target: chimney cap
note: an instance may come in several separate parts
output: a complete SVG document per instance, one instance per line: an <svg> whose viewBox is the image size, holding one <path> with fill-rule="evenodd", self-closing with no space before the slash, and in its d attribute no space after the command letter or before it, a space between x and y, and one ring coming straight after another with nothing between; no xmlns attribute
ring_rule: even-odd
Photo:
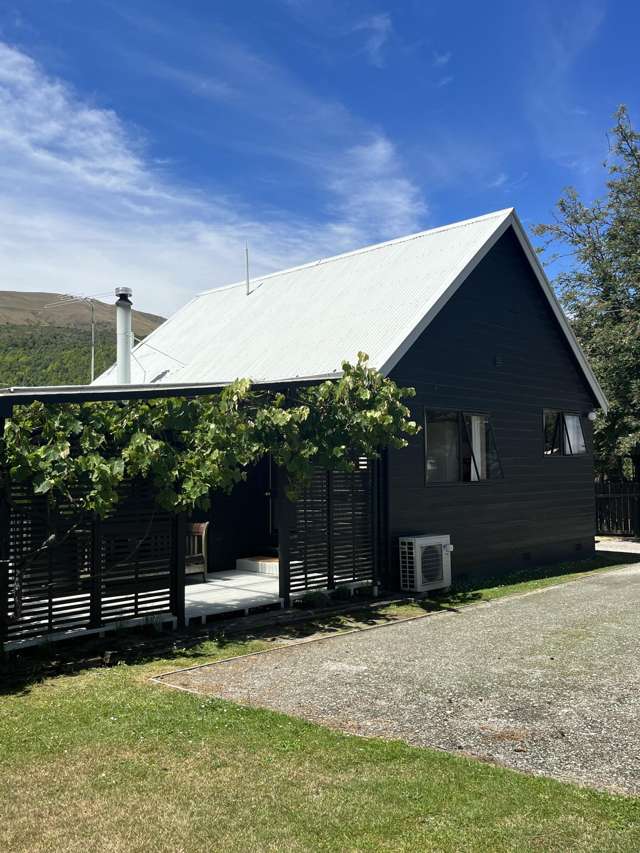
<svg viewBox="0 0 640 853"><path fill-rule="evenodd" d="M127 299L132 296L132 289L128 287L124 286L120 286L115 288L115 295L119 298L123 298Z"/></svg>

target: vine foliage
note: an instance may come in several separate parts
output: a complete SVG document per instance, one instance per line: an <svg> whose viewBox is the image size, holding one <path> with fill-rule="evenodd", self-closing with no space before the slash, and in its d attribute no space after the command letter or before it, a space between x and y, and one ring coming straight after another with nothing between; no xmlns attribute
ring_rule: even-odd
<svg viewBox="0 0 640 853"><path fill-rule="evenodd" d="M159 506L178 513L209 506L211 492L228 492L245 477L248 469L268 453L286 472L290 497L294 497L309 479L315 466L345 471L353 471L358 457L376 458L384 447L403 447L419 429L403 400L415 394L413 389L401 388L368 365L367 355L360 353L356 364L343 363L341 378L283 392L253 386L245 378L236 381L215 394L197 397L68 404L44 404L39 402L16 407L0 441L3 475L29 486L34 494L46 495L51 504L73 501L78 513L110 514L118 500L119 486L126 479L145 478L151 481Z"/></svg>

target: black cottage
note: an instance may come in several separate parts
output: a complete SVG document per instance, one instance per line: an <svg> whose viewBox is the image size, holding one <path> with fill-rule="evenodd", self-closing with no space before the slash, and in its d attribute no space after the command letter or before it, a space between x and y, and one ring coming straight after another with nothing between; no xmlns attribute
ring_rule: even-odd
<svg viewBox="0 0 640 853"><path fill-rule="evenodd" d="M367 351L371 365L417 393L411 408L424 429L403 451L390 450L381 461L364 460L352 476L321 471L296 506L284 501L276 472L267 459L230 496L215 498L212 516L188 520L154 516L154 534L127 567L118 562L150 515L153 497L142 490L125 498L121 517L84 532L84 543L66 543L65 555L47 557L47 565L19 568L20 558L51 523L19 493L1 515L5 564L0 591L3 641L8 645L138 620L203 618L268 604L284 605L312 590L367 585L389 589L428 589L465 576L591 554L594 548L594 498L591 418L607 402L566 320L514 210L508 209L200 294L135 348L130 386L115 386L115 367L86 388L7 389L0 397L6 416L14 405L34 399L67 400L198 394L241 376L269 385L304 383L339 375L340 362ZM202 584L185 583L185 537L192 520L208 531Z"/></svg>

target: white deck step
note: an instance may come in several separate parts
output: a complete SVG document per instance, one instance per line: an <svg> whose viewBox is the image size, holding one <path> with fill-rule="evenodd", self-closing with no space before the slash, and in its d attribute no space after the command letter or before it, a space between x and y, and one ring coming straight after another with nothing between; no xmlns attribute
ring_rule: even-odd
<svg viewBox="0 0 640 853"><path fill-rule="evenodd" d="M239 571L254 573L275 577L279 577L279 560L277 557L263 556L258 556L254 557L249 557L241 558L236 560L236 569Z"/></svg>

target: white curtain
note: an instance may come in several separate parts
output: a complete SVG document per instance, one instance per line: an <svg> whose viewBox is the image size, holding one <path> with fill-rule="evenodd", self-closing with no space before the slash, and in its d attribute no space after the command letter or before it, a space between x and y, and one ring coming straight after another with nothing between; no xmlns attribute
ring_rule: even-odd
<svg viewBox="0 0 640 853"><path fill-rule="evenodd" d="M564 437L565 448L564 449L565 454L580 454L586 452L586 448L580 418L578 415L566 414L564 417L566 429L566 433Z"/></svg>
<svg viewBox="0 0 640 853"><path fill-rule="evenodd" d="M472 415L470 419L471 421L470 437L473 454L477 468L472 465L471 476L471 480L473 481L486 479L486 417L478 415Z"/></svg>

